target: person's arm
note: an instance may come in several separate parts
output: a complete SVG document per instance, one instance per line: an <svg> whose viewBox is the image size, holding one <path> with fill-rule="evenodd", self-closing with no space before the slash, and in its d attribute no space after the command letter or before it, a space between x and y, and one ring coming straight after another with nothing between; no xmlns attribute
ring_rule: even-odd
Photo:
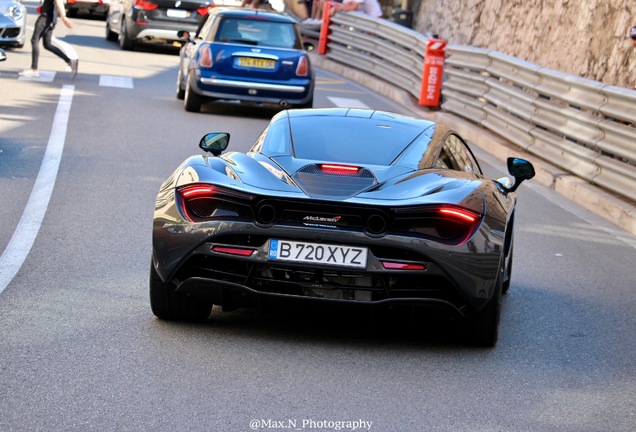
<svg viewBox="0 0 636 432"><path fill-rule="evenodd" d="M342 12L347 12L359 10L358 9L361 3L354 1L350 1L348 2L344 2L339 4L335 4L334 7L335 11Z"/></svg>
<svg viewBox="0 0 636 432"><path fill-rule="evenodd" d="M360 3L354 2L348 2L342 4L342 11L346 12L355 11L359 9Z"/></svg>
<svg viewBox="0 0 636 432"><path fill-rule="evenodd" d="M58 10L59 15L64 24L69 28L73 28L73 24L72 22L66 15L66 13L64 5L63 0L55 0L55 4Z"/></svg>

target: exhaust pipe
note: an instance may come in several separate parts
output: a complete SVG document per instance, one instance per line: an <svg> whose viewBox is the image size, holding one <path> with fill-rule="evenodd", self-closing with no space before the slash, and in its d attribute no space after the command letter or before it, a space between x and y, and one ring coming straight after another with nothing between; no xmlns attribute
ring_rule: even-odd
<svg viewBox="0 0 636 432"><path fill-rule="evenodd" d="M288 106L289 105L287 101L285 100L280 101L280 106L284 108Z"/></svg>

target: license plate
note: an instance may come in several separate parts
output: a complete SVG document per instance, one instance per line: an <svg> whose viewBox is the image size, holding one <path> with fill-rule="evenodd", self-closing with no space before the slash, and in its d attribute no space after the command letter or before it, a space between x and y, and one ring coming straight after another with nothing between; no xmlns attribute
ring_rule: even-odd
<svg viewBox="0 0 636 432"><path fill-rule="evenodd" d="M168 9L167 12L167 16L173 18L187 18L188 16L188 11L184 10L172 9Z"/></svg>
<svg viewBox="0 0 636 432"><path fill-rule="evenodd" d="M274 69L275 65L275 61L268 59L253 58L247 57L239 57L237 62L238 66L243 67L255 68L260 69Z"/></svg>
<svg viewBox="0 0 636 432"><path fill-rule="evenodd" d="M289 261L313 264L325 264L349 267L366 268L368 249L363 247L354 247L338 245L333 245L272 239L270 241L268 259L275 260Z"/></svg>

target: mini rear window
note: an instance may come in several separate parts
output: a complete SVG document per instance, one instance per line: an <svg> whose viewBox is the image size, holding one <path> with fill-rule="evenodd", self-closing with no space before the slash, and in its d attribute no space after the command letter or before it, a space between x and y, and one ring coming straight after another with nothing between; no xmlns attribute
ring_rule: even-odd
<svg viewBox="0 0 636 432"><path fill-rule="evenodd" d="M295 26L291 23L277 22L273 21L250 19L224 18L219 27L215 40L221 42L234 42L260 46L267 46L281 48L288 48L299 49L301 46Z"/></svg>

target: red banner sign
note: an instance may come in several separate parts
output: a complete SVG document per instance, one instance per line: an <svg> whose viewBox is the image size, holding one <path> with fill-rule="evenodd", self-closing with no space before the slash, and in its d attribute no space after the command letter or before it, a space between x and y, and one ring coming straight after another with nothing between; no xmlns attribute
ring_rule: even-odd
<svg viewBox="0 0 636 432"><path fill-rule="evenodd" d="M437 39L428 39L425 55L420 97L419 102L420 105L431 107L438 107L440 99L444 65L446 41Z"/></svg>

